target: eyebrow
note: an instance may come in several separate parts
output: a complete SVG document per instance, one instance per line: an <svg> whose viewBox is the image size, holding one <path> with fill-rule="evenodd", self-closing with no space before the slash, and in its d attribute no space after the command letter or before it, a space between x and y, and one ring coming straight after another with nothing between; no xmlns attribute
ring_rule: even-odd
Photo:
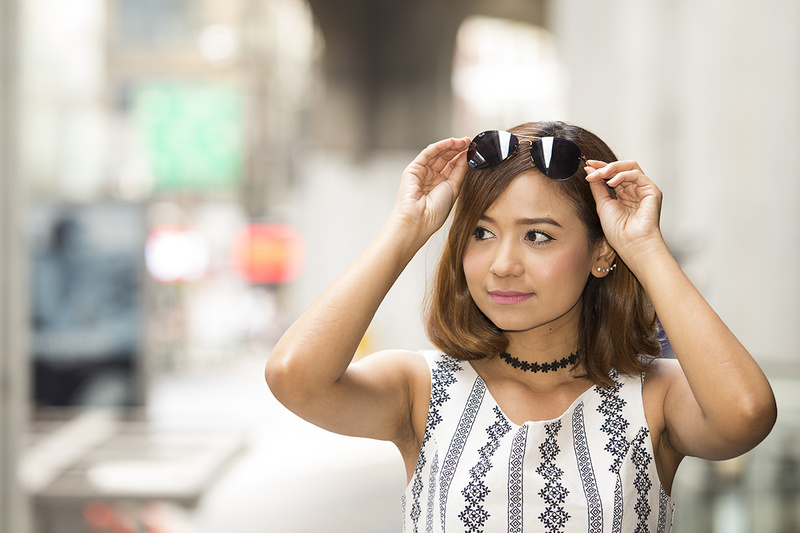
<svg viewBox="0 0 800 533"><path fill-rule="evenodd" d="M538 217L534 218L519 218L515 220L515 224L524 226L533 225L550 225L555 226L560 228L563 226L555 220L549 217ZM494 219L486 215L482 215L479 220L492 223L495 223Z"/></svg>

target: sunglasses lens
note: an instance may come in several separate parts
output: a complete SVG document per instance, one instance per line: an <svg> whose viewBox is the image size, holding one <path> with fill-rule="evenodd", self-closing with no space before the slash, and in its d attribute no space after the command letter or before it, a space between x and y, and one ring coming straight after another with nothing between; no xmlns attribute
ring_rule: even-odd
<svg viewBox="0 0 800 533"><path fill-rule="evenodd" d="M567 180L579 169L581 154L580 148L571 141L556 137L544 137L531 142L531 156L536 167L550 178L557 180Z"/></svg>
<svg viewBox="0 0 800 533"><path fill-rule="evenodd" d="M519 143L519 139L514 135L508 132L495 130L481 132L473 140L468 150L467 154L468 164L474 169L479 170L488 168L497 164L508 158L516 149Z"/></svg>

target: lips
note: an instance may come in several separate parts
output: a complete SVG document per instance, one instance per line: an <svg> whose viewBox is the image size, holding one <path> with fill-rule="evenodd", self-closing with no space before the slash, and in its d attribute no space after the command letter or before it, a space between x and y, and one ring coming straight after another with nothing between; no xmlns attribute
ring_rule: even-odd
<svg viewBox="0 0 800 533"><path fill-rule="evenodd" d="M490 291L489 293L495 303L503 305L512 305L526 300L532 297L535 293L527 293L515 291Z"/></svg>

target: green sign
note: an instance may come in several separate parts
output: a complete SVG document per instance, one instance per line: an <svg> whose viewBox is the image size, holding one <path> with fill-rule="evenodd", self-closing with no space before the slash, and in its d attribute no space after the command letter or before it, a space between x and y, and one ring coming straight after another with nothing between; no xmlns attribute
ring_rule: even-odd
<svg viewBox="0 0 800 533"><path fill-rule="evenodd" d="M157 190L194 189L217 189L232 186L240 180L243 170L244 135L243 98L240 91L230 86L208 82L143 84L134 94L133 102L134 115L144 142Z"/></svg>

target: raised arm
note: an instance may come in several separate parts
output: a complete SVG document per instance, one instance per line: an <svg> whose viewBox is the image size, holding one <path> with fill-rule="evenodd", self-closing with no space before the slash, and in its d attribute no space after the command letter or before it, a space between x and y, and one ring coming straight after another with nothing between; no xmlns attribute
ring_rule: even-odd
<svg viewBox="0 0 800 533"><path fill-rule="evenodd" d="M722 321L681 270L667 248L658 227L662 194L634 161L609 163L589 162L594 171L586 178L591 184L607 239L644 287L675 352L679 365L660 365L660 378L665 382L663 400L664 433L662 438L676 453L714 460L730 458L748 451L765 438L774 424L777 414L775 399L767 379L751 355ZM615 189L617 199L612 199L604 184Z"/></svg>
<svg viewBox="0 0 800 533"><path fill-rule="evenodd" d="M284 334L269 357L265 372L267 382L277 399L296 414L317 425L334 432L398 442L412 438L411 406L416 384L427 378L427 369L420 366L421 359L397 351L377 354L351 365L355 351L380 304L404 268L433 233L443 225L453 205L466 169L465 152L469 139L448 139L428 146L404 171L395 207L385 225L370 245L352 265L332 283Z"/></svg>

